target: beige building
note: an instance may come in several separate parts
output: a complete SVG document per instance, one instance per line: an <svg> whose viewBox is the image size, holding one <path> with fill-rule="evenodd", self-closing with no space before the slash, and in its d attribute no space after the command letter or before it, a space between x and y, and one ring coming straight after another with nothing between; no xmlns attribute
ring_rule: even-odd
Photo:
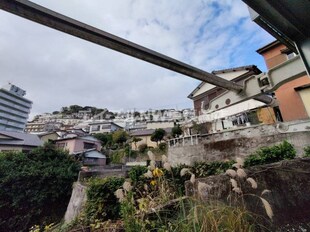
<svg viewBox="0 0 310 232"><path fill-rule="evenodd" d="M155 129L143 129L145 130L133 131L131 134L131 136L142 139L141 140L141 141L134 143L131 144L131 146L133 150L137 150L140 145L145 144L149 147L157 147L157 143L152 141L151 140L151 136Z"/></svg>
<svg viewBox="0 0 310 232"><path fill-rule="evenodd" d="M57 140L59 138L59 134L58 136L57 132L48 132L44 133L38 134L38 136L43 142L47 142Z"/></svg>
<svg viewBox="0 0 310 232"><path fill-rule="evenodd" d="M148 122L147 124L147 128L145 129L150 129L165 128L170 128L174 127L174 122L172 121L168 121L170 122Z"/></svg>
<svg viewBox="0 0 310 232"><path fill-rule="evenodd" d="M231 129L239 127L248 126L255 124L271 124L276 122L276 119L274 109L267 106L263 103L256 100L252 99L233 105L229 106L226 108L218 110L214 112L209 112L210 102L217 97L221 96L226 90L208 83L202 82L190 93L191 94L187 97L193 100L195 112L197 117L197 123L201 124L205 123L208 127L208 133L213 133L228 129ZM241 84L249 77L260 74L262 72L254 65L247 66L239 67L215 71L211 72L214 74L225 79Z"/></svg>
<svg viewBox="0 0 310 232"><path fill-rule="evenodd" d="M145 129L143 130L139 130L131 132L130 135L133 137L140 138L141 140L141 141L134 143L131 144L131 146L133 150L137 150L140 145L145 144L149 147L157 148L157 143L152 141L151 140L151 135L154 133L155 129ZM162 128L166 131L166 135L170 134L172 128Z"/></svg>

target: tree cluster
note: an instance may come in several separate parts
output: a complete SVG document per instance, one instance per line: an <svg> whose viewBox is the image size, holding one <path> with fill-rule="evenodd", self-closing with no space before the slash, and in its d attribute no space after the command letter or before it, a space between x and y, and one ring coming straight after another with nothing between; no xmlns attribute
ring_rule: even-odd
<svg viewBox="0 0 310 232"><path fill-rule="evenodd" d="M28 153L16 152L0 153L0 231L27 231L32 225L39 224L47 224L60 221L64 214L68 204L71 195L73 182L77 180L78 172L80 168L79 164L69 156L67 152L58 149L53 145L47 144Z"/></svg>
<svg viewBox="0 0 310 232"><path fill-rule="evenodd" d="M98 114L102 112L103 110L104 112L104 109L98 108L91 106L86 106L82 107L84 106L75 105L72 105L68 106L62 107L60 113L65 114L70 114L77 113L82 110L90 110L92 115ZM54 111L57 112L59 111Z"/></svg>

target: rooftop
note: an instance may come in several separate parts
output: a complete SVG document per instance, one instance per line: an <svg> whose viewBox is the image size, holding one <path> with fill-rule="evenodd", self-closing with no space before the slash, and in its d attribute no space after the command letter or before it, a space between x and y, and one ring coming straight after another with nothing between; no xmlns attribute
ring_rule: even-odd
<svg viewBox="0 0 310 232"><path fill-rule="evenodd" d="M16 145L33 146L39 146L43 145L43 143L39 138L37 135L31 134L22 133L16 132L4 131L0 131L0 134L8 138L4 138L0 139L0 144Z"/></svg>

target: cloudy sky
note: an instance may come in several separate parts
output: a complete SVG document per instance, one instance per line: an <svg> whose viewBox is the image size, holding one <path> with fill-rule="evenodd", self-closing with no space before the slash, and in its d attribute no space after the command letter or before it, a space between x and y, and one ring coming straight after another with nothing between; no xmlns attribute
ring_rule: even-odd
<svg viewBox="0 0 310 232"><path fill-rule="evenodd" d="M192 102L186 97L198 85L199 81L155 66L133 58L32 22L0 10L0 87L10 82L26 90L28 99L34 101L31 116L42 113L58 110L63 106L77 104L83 106L87 105L114 110L137 110L161 108L175 108L180 109L192 106ZM254 51L275 39L250 20L246 5L240 0L112 0L94 0L90 1L70 0L32 0L36 3L73 18L111 33L209 72L216 70L254 64L265 72L266 68L262 57Z"/></svg>

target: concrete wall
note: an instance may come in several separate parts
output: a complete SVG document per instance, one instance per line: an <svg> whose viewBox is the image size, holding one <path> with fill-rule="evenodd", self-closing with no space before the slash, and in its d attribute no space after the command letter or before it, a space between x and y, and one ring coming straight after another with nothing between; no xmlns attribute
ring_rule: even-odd
<svg viewBox="0 0 310 232"><path fill-rule="evenodd" d="M151 129L166 128L170 128L174 127L174 122L148 122L147 125L147 129Z"/></svg>
<svg viewBox="0 0 310 232"><path fill-rule="evenodd" d="M87 187L78 182L76 182L75 184L74 182L72 193L69 204L68 203L67 211L66 211L64 219L65 223L69 223L73 220L80 214L87 199L86 191Z"/></svg>
<svg viewBox="0 0 310 232"><path fill-rule="evenodd" d="M241 199L239 195L237 198L239 202L243 199L247 209L255 213L255 215L261 215L266 218L268 227L270 226L270 220L268 219L261 201L257 196L261 196L262 191L265 189L271 190L270 194L262 195L270 204L274 214L272 225L275 228L267 231L309 231L310 225L309 221L310 215L310 197L309 193L310 185L310 180L309 176L310 170L310 158L302 159L287 160L271 164L252 167L246 171L247 175L255 179L258 185L258 189L252 189L249 184L244 180L238 179L238 186L240 186L244 194ZM198 182L206 183L211 187L200 194L203 200L213 199L220 200L227 202L229 194L231 197L229 203L234 202L233 197L237 196L231 192L232 187L228 176L224 174L201 178L197 178L194 184L188 181L185 184L187 195L196 195L198 192ZM309 224L306 230L298 226L294 226L295 230L278 230L277 227L281 227L285 225L291 225L298 224L303 221Z"/></svg>
<svg viewBox="0 0 310 232"><path fill-rule="evenodd" d="M280 133L285 130L290 131L289 129L284 126L279 128L275 125L264 125L258 126L246 127L241 129L228 131L209 135L201 136L196 145L192 145L186 141L184 147L181 142L175 146L170 146L168 150L168 159L172 165L182 164L186 164L190 165L197 161L217 161L229 159L233 159L236 157L244 157L249 155L261 147L274 145L283 141L286 140L295 146L298 155L303 154L303 148L308 145L310 145L310 127L307 131ZM308 128L306 123L303 127Z"/></svg>

